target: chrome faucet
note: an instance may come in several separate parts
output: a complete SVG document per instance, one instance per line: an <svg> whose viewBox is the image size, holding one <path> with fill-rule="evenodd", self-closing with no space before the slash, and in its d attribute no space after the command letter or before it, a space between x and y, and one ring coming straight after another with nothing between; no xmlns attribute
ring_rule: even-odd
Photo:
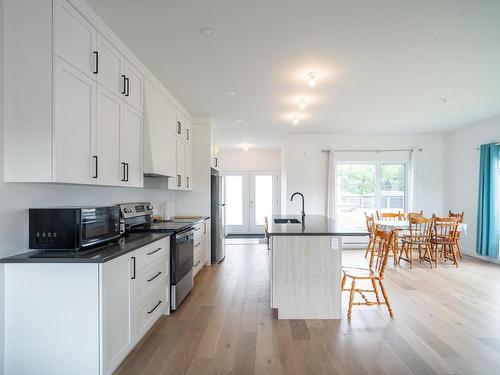
<svg viewBox="0 0 500 375"><path fill-rule="evenodd" d="M294 192L291 197L291 201L293 201L295 195L300 195L302 199L302 208L301 212L302 216L302 221L304 221L305 214L304 203L304 198L303 194L299 192Z"/></svg>

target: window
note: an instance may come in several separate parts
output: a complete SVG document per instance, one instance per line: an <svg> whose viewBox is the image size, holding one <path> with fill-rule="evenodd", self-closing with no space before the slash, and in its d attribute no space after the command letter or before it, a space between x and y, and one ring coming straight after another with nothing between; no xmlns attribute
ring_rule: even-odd
<svg viewBox="0 0 500 375"><path fill-rule="evenodd" d="M336 218L341 222L343 227L354 229L365 229L365 213L375 215L375 211L388 212L405 212L407 205L407 162L398 162L362 161L356 162L338 161L336 167Z"/></svg>

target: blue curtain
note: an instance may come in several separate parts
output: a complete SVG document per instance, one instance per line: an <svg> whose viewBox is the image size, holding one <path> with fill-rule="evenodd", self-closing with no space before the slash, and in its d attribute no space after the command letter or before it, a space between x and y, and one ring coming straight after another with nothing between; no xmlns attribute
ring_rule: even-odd
<svg viewBox="0 0 500 375"><path fill-rule="evenodd" d="M499 253L499 236L500 226L499 221L500 217L499 176L500 145L496 144L484 144L480 148L479 196L478 205L476 252L480 255L497 258Z"/></svg>

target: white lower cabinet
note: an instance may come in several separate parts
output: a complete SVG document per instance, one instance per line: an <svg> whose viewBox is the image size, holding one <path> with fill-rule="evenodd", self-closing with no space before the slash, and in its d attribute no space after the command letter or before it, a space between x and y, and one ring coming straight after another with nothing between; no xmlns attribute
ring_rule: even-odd
<svg viewBox="0 0 500 375"><path fill-rule="evenodd" d="M210 220L208 219L194 226L194 252L193 271L193 275L196 276L201 269L210 261Z"/></svg>
<svg viewBox="0 0 500 375"><path fill-rule="evenodd" d="M8 263L4 265L5 289L5 339L4 343L5 373L11 375L35 374L40 375L110 375L161 316L169 311L169 238L167 237L104 263Z"/></svg>
<svg viewBox="0 0 500 375"><path fill-rule="evenodd" d="M102 353L104 368L104 374L111 374L114 370L121 362L132 348L134 342L133 327L134 295L133 291L134 281L131 276L132 263L133 257L128 254L102 264L101 298L102 312L102 338L103 342Z"/></svg>

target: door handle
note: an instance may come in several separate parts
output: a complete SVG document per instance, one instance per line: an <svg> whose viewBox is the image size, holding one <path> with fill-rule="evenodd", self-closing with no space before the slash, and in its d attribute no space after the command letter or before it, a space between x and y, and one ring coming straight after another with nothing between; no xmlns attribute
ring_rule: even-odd
<svg viewBox="0 0 500 375"><path fill-rule="evenodd" d="M98 74L99 62L99 56L98 51L94 51L95 59L95 69L93 73L94 74Z"/></svg>
<svg viewBox="0 0 500 375"><path fill-rule="evenodd" d="M120 163L122 164L122 176L123 176L121 180L122 182L126 181L126 163L124 162Z"/></svg>
<svg viewBox="0 0 500 375"><path fill-rule="evenodd" d="M135 257L131 257L131 259L133 262L133 274L131 278L131 279L135 279L136 277L136 259Z"/></svg>
<svg viewBox="0 0 500 375"><path fill-rule="evenodd" d="M95 173L93 176L93 178L98 178L98 156L96 155L94 155L93 158L94 159Z"/></svg>
<svg viewBox="0 0 500 375"><path fill-rule="evenodd" d="M126 93L126 76L124 75L122 75L123 87L123 88L121 92L124 96Z"/></svg>

